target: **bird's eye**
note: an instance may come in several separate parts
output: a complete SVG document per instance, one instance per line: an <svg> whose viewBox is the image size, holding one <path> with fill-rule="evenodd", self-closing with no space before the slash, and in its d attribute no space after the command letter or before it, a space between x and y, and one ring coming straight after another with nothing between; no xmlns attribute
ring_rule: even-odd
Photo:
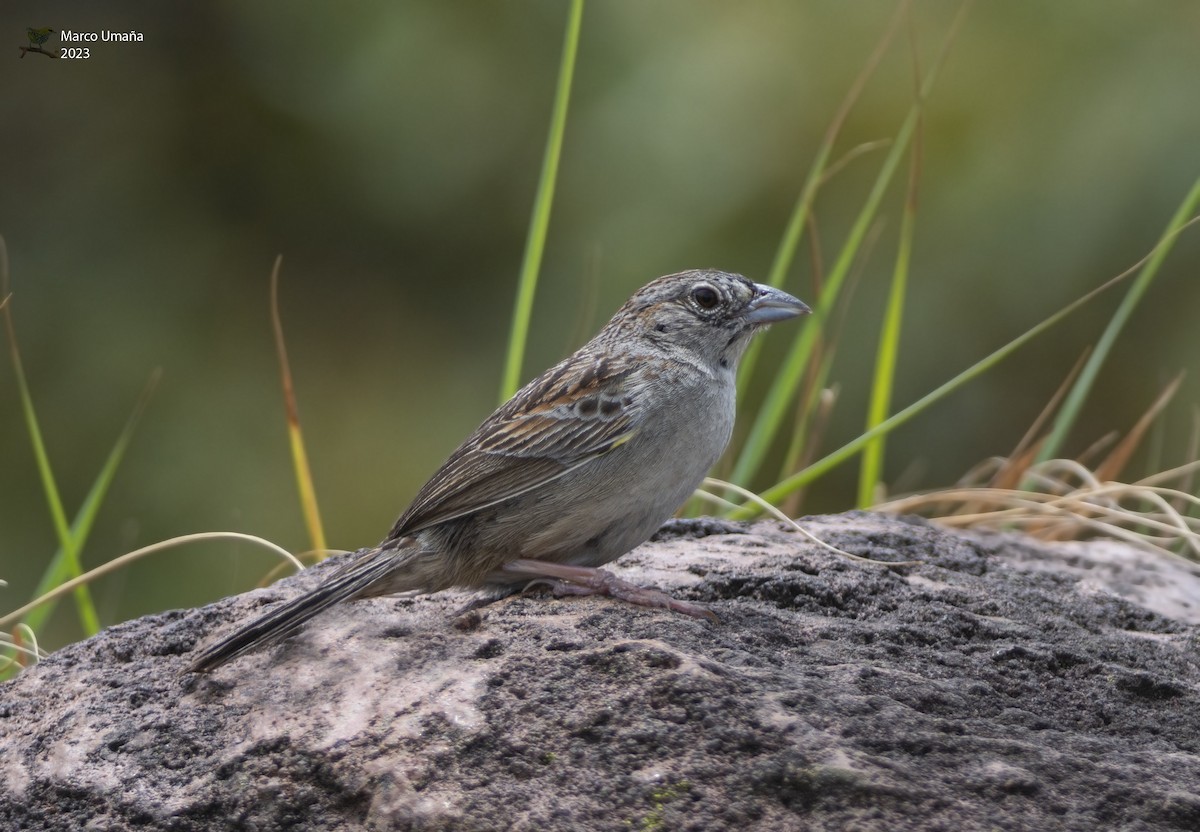
<svg viewBox="0 0 1200 832"><path fill-rule="evenodd" d="M716 307L720 300L720 296L714 288L706 284L702 284L692 289L692 297L699 307L705 310L710 310Z"/></svg>

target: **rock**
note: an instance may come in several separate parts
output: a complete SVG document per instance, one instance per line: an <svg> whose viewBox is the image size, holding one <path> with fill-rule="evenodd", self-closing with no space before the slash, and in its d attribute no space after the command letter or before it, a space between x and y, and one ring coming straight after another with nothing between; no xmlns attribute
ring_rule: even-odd
<svg viewBox="0 0 1200 832"><path fill-rule="evenodd" d="M206 678L182 673L191 652L272 604L314 584L332 564L196 610L174 611L120 624L55 654L0 688L0 829L9 830L873 830L1200 830L1200 567L1173 562L1167 603L1152 609L1163 558L1110 544L1047 546L1016 536L954 534L917 521L857 513L802 521L810 532L850 552L877 560L921 562L893 567L843 558L774 523L676 522L620 562L619 574L707 604L722 617L719 625L600 598L515 597L455 618L465 596L373 599L335 607L284 645L239 658Z"/></svg>

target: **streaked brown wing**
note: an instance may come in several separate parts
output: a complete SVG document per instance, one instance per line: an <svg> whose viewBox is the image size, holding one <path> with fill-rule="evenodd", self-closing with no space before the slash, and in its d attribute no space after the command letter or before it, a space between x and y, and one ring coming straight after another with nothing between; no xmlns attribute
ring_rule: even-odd
<svg viewBox="0 0 1200 832"><path fill-rule="evenodd" d="M632 436L639 406L626 387L632 365L600 361L587 354L575 354L529 384L490 417L451 456L418 493L408 510L401 516L389 534L388 540L412 534L430 526L473 513L502 501L540 487L618 447Z"/></svg>

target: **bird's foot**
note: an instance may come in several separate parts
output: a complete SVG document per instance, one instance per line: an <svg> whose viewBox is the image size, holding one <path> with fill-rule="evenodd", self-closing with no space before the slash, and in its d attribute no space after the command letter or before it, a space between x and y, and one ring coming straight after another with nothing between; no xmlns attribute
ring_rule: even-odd
<svg viewBox="0 0 1200 832"><path fill-rule="evenodd" d="M529 559L518 559L503 566L501 571L514 575L527 576L532 578L525 588L533 586L548 586L556 596L573 595L605 595L638 605L666 609L693 617L719 622L718 616L703 606L675 599L660 591L638 586L622 579L603 569L568 565Z"/></svg>

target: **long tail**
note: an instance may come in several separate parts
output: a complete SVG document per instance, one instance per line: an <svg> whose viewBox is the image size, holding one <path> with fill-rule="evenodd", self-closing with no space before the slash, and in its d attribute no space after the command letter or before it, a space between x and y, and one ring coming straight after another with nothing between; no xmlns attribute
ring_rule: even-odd
<svg viewBox="0 0 1200 832"><path fill-rule="evenodd" d="M245 653L276 642L291 634L312 618L333 605L362 595L367 588L384 578L405 559L405 553L394 550L375 550L350 563L330 576L326 581L311 591L283 604L260 617L223 640L205 649L188 667L189 672L206 673Z"/></svg>

